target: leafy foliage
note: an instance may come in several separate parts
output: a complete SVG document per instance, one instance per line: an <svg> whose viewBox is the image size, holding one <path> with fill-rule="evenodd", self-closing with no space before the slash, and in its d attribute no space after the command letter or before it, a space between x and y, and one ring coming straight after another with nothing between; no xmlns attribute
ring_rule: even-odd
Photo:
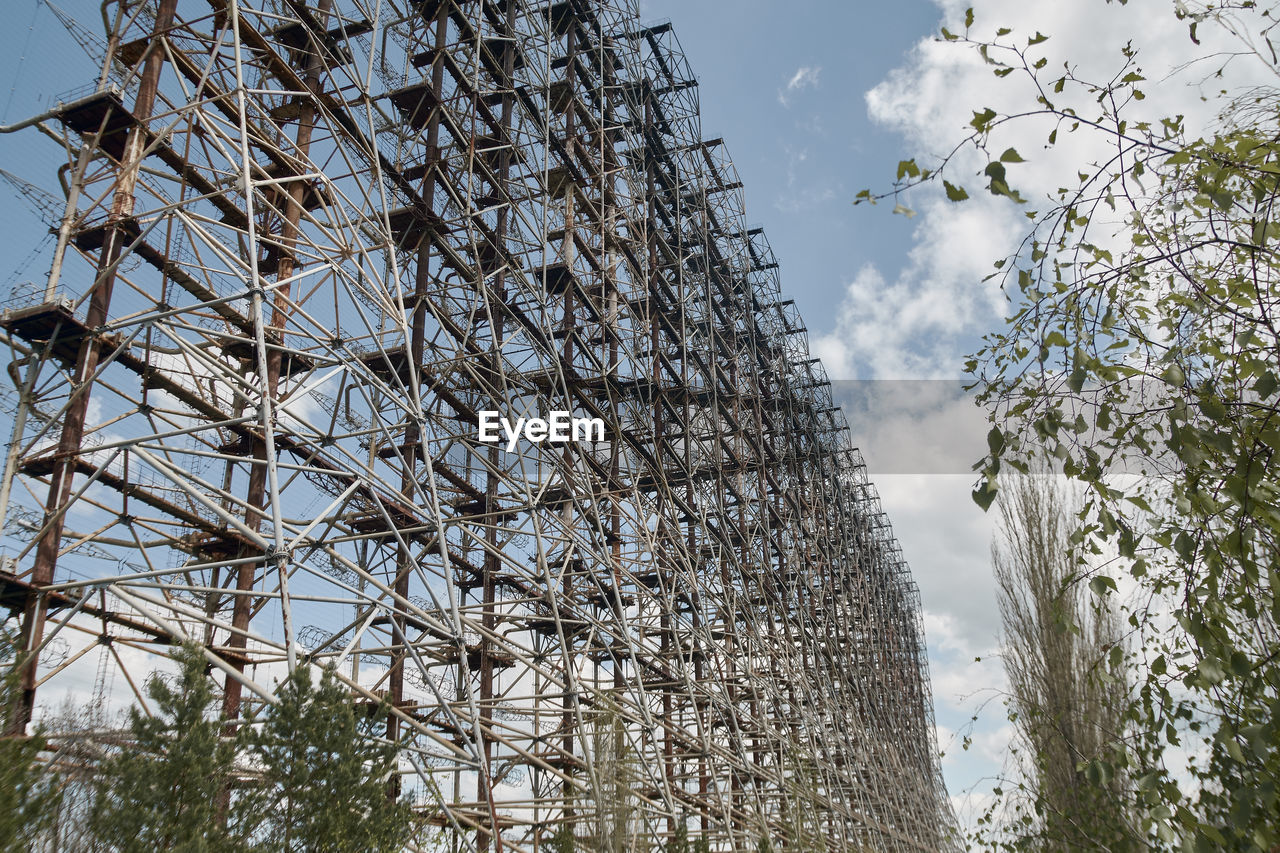
<svg viewBox="0 0 1280 853"><path fill-rule="evenodd" d="M254 811L264 817L257 834L264 840L254 849L273 852L312 851L319 853L361 853L399 850L412 831L413 814L405 802L388 798L388 781L395 768L397 745L377 742L373 736L380 714L358 717L349 693L328 669L315 686L307 667L297 667L278 692L278 704L271 706L250 738L251 749L261 765L261 787L248 795Z"/></svg>
<svg viewBox="0 0 1280 853"><path fill-rule="evenodd" d="M216 699L212 684L205 674L205 660L198 649L186 645L173 654L182 669L172 685L156 674L148 680L147 691L157 710L152 717L130 709L131 744L106 762L99 773L90 821L94 836L121 853L167 850L197 853L243 849L243 842L237 842L218 812L222 793L230 780L235 744L220 738L221 721L211 712Z"/></svg>
<svg viewBox="0 0 1280 853"><path fill-rule="evenodd" d="M0 738L0 853L18 853L32 849L37 838L55 823L62 792L56 780L47 773L39 754L48 747L44 736L38 731L28 738L14 737ZM4 677L0 687L0 722L7 722L9 713L13 713L18 701L16 673Z"/></svg>
<svg viewBox="0 0 1280 853"><path fill-rule="evenodd" d="M1027 757L1012 779L1001 781L1012 786L998 823L993 809L986 817L1014 849L1129 849L1137 845L1131 818L1132 808L1125 795L1128 779L1108 762L1108 746L1124 733L1123 708L1129 689L1121 626L1108 598L1091 596L1079 573L1078 549L1071 544L1072 520L1069 493L1047 469L1030 476L1002 477L998 536L992 550L1004 639L1002 656L1009 683L1009 719L1015 729L1019 755Z"/></svg>
<svg viewBox="0 0 1280 853"><path fill-rule="evenodd" d="M1100 568L1089 584L1096 595L1116 596L1118 573L1126 573L1139 594L1126 613L1142 669L1136 691L1124 706L1128 736L1115 739L1108 763L1094 763L1096 785L1123 773L1145 843L1199 850L1272 850L1280 841L1280 609L1274 592L1280 577L1280 468L1273 457L1280 449L1280 274L1276 204L1280 183L1280 88L1273 83L1242 92L1215 88L1220 118L1213 131L1199 137L1178 114L1155 120L1138 112L1147 82L1133 49L1125 47L1117 72L1097 82L1081 78L1072 66L1050 69L1040 32L1028 37L1003 28L979 38L971 11L961 32L943 30L943 39L976 51L998 78L1021 80L1034 92L1023 111L1004 115L983 106L955 150L974 149L988 161L980 177L988 192L1025 206L1012 178L1021 156L996 142L1007 129L1049 119L1046 148L1106 151L1097 160L1077 163L1045 210L1027 210L1033 225L1020 249L996 267L1014 309L1004 328L989 336L968 365L981 398L992 409L994 426L974 501L991 505L1002 469L1026 470L1035 456L1047 456L1088 491L1078 543ZM1280 69L1272 43L1277 10L1248 2L1179 2L1176 10L1196 46L1212 26L1235 38L1239 50L1202 56L1208 63L1257 62L1270 81ZM960 204L976 190L947 171L948 159L932 169L902 166L892 195L948 172L946 197ZM1189 768L1174 773L1175 756Z"/></svg>
<svg viewBox="0 0 1280 853"><path fill-rule="evenodd" d="M389 798L388 779L395 768L397 745L377 742L372 735L382 714L359 715L348 692L327 669L318 686L313 684L308 666L299 667L288 676L276 698L251 725L241 726L234 737L224 736L225 722L213 714L217 698L200 650L185 646L173 655L182 668L173 683L153 675L146 688L155 705L153 716L130 711L131 742L99 768L89 823L94 839L121 853L163 850L197 853L229 851L332 851L336 853L401 850L413 833L413 815L407 803Z"/></svg>
<svg viewBox="0 0 1280 853"><path fill-rule="evenodd" d="M592 816L586 823L587 836L580 839L586 848L601 853L623 853L634 848L634 839L641 834L641 826L636 819L638 805L635 791L643 781L643 771L637 754L629 741L625 722L616 707L608 706L588 716L586 737L590 738L593 760L596 766L596 785L591 786Z"/></svg>

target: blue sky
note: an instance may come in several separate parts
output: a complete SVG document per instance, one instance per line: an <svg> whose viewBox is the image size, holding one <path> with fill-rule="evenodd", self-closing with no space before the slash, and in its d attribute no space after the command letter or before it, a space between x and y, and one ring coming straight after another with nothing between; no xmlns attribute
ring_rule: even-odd
<svg viewBox="0 0 1280 853"><path fill-rule="evenodd" d="M944 13L937 3L914 0L892 3L746 0L640 0L645 21L670 20L699 82L704 137L723 137L744 182L748 222L763 225L779 261L783 290L795 300L810 330L811 345L835 380L958 378L962 355L977 344L979 327L966 328L923 365L910 358L841 357L839 345L860 328L839 322L849 286L861 277L896 284L909 271L919 220L890 214L891 204L852 206L853 196L864 187L885 187L910 149L909 135L870 114L866 97L896 69L910 65L912 49L938 32ZM921 590L945 777L959 811L969 815L965 792L976 786L973 805L984 803L1007 734L998 698L974 728L974 745L966 752L952 733L965 729L980 702L993 697L1002 680L994 650L997 616L989 566L990 521L969 499L972 477L964 473L924 474L920 471L962 471L985 450L981 414L964 400L952 399L946 413L899 410L890 427L859 420L853 438L863 451ZM902 428L909 425L911 438L953 458L945 465L936 458L909 475L890 462L902 458ZM968 444L938 434L952 430L957 418L970 424ZM891 341L908 355L916 350L909 336ZM903 323L890 316L885 321L908 333Z"/></svg>
<svg viewBox="0 0 1280 853"><path fill-rule="evenodd" d="M1156 78L1186 56L1186 29L1172 18L1170 0L1133 0L1124 8L1098 0L1067 3L1019 0L900 0L894 3L823 0L639 0L644 21L670 20L699 81L704 136L723 137L745 184L748 221L764 226L781 265L782 285L806 319L814 348L836 379L956 379L964 356L999 320L1004 309L998 287L980 284L994 260L1011 249L1025 222L1010 204L986 197L959 208L925 192L911 201L921 214L913 219L890 215L889 205L853 207L858 189L886 186L903 157L938 155L962 134L972 110L1017 98L960 48L931 41L941 24L960 20L971 1L981 26L999 24L1054 36L1046 49L1101 74L1115 68L1120 44L1134 36ZM945 399L927 411L886 424L859 422L853 441L863 447L888 512L921 587L945 775L955 798L974 786L980 804L1009 734L998 702L981 717L967 752L951 741L983 699L1002 683L999 661L992 655L998 627L989 567L990 520L970 502L967 474L875 473L891 442L960 460L936 470L962 470L983 452L980 424L975 443L955 424L977 416L960 402ZM60 95L94 81L97 71L45 6L22 0L6 4L7 19L0 29L0 125L45 110ZM48 252L31 256L47 232L11 188L0 184L0 301L15 283L44 277ZM0 167L49 187L61 156L52 143L31 130L0 138ZM1037 160L1041 137L1013 140L1033 162L1023 167L1027 186L1042 193L1055 186L1054 162ZM1152 111L1195 113L1198 92L1176 80L1150 97ZM100 32L96 2L55 0L67 10L84 9L83 30Z"/></svg>
<svg viewBox="0 0 1280 853"><path fill-rule="evenodd" d="M850 275L870 261L889 268L910 248L912 227L908 220L850 204L858 189L882 184L901 158L901 136L871 122L863 96L901 62L910 47L937 29L939 10L931 1L909 0L894 3L754 0L639 0L645 21L670 20L699 82L704 137L722 137L744 181L748 221L763 225L780 262L783 285L814 332L831 332L832 309Z"/></svg>
<svg viewBox="0 0 1280 853"><path fill-rule="evenodd" d="M934 2L907 0L894 3L745 0L641 0L641 16L647 23L670 19L699 82L704 137L723 137L744 182L749 223L763 225L780 262L784 291L795 300L834 379L957 377L953 367L976 338L970 331L932 355L929 363L851 355L843 341L875 339L859 323L848 290L854 282L898 286L910 267L910 254L919 241L918 222L890 215L888 206L854 208L852 198L862 187L883 186L907 148L906 133L868 112L867 94L908 62L913 47L936 32L944 14ZM998 667L972 662L994 642L994 610L986 559L989 524L968 500L969 476L883 475L875 479L922 589L942 746L966 723L973 702L959 698L977 686L998 684ZM11 123L44 110L65 94L93 82L98 72L46 6L27 0L9 5L6 26L0 28L0 123ZM47 230L8 185L0 186L0 300L23 281L41 281L48 267ZM30 130L0 137L0 167L48 188L62 155L50 141ZM950 749L943 768L954 796L993 771L1000 738L998 713L985 736L993 745L987 751ZM60 7L78 15L85 34L101 32L96 3L56 0ZM890 339L887 352L914 353L911 335ZM855 433L855 442L865 447L901 438ZM890 317L888 328L903 325Z"/></svg>
<svg viewBox="0 0 1280 853"><path fill-rule="evenodd" d="M1019 74L998 81L972 50L934 38L942 25L961 33L967 7L974 8L974 36L988 39L1002 26L1023 44L1036 32L1050 36L1040 47L1048 76L1068 63L1080 80L1109 81L1123 65L1122 50L1130 43L1148 83L1146 100L1131 105L1130 122L1182 114L1193 136L1214 125L1218 89L1240 92L1255 84L1275 85L1266 63L1249 56L1255 47L1210 24L1201 26L1197 45L1174 10L1196 12L1197 0L1075 0L939 0L892 3L796 2L785 4L642 0L644 16L671 19L701 84L705 135L724 136L745 182L748 219L764 225L780 261L783 289L796 298L810 330L811 348L837 380L958 380L966 355L1010 313L998 281L983 282L995 261L1014 252L1029 226L1022 209L973 187L987 160L965 151L947 166L952 182L969 182L971 201L956 206L931 187L905 200L919 213L910 219L890 214L891 205L850 207L858 189L888 187L902 158L933 164L967 134L972 113L988 106L1005 115L1032 109L1037 95ZM854 418L853 440L861 447L921 591L944 773L961 817L970 822L989 800L1011 735L999 693L1005 681L997 651L999 623L990 568L992 521L969 500L972 477L961 472L985 452L983 416L941 383L881 383L892 418ZM1010 170L1010 178L1036 208L1094 158L1115 156L1096 138L1064 134L1053 151L1044 147L1051 124L1032 119L1013 123L990 140L993 152L1014 146L1028 161ZM1069 90L1058 102L1088 116L1098 110L1090 95L1072 101ZM1123 223L1094 222L1095 231L1123 230ZM914 454L916 474L895 464Z"/></svg>
<svg viewBox="0 0 1280 853"><path fill-rule="evenodd" d="M829 344L842 338L837 311L860 270L875 269L892 280L899 274L915 241L916 224L881 207L853 207L851 198L862 187L883 185L903 155L904 135L869 116L865 94L905 61L913 46L936 31L941 15L935 3L915 0L892 3L746 0L731 3L706 0L641 0L641 18L648 23L670 19L699 82L704 137L723 137L744 182L749 223L763 225L780 262L784 291L795 300L822 355L821 337ZM946 600L956 606L956 624L989 624L994 611L984 579L987 523L968 501L968 476L896 476L877 477L885 503L921 584L925 602L940 726L944 735L965 723L968 705L955 702L955 682L978 683L962 665L974 642L953 640L931 627L951 617ZM13 123L48 108L63 96L94 81L98 71L46 5L26 0L8 5L6 25L0 28L0 124ZM41 282L48 268L47 229L8 184L0 184L0 301L25 281ZM52 142L32 130L0 137L0 168L56 191L52 176L63 158ZM990 771L989 762L967 755L945 762L950 790L956 794ZM831 366L835 378L914 378L912 371L879 370L867 361ZM85 35L101 32L96 3L56 0L57 5L76 16Z"/></svg>

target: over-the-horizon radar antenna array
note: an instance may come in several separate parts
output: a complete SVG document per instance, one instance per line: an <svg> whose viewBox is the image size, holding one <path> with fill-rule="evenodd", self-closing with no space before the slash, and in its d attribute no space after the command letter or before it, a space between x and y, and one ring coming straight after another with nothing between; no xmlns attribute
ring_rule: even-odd
<svg viewBox="0 0 1280 853"><path fill-rule="evenodd" d="M269 696L288 666L333 665L357 703L386 703L385 735L402 743L400 790L462 850L541 850L569 832L585 850L623 836L648 849L683 838L720 849L937 850L949 846L951 818L937 763L917 592L792 302L783 299L765 235L745 225L741 184L720 140L701 136L696 82L668 25L642 26L633 2L485 0L107 0L101 78L29 123L66 143L49 279L15 291L2 317L12 435L0 497L6 523L0 589L7 650L24 662L19 729L44 708L40 700L95 646L128 698L179 640L205 649L231 720ZM561 411L605 423L603 440L482 443L476 428L481 411L526 418Z"/></svg>

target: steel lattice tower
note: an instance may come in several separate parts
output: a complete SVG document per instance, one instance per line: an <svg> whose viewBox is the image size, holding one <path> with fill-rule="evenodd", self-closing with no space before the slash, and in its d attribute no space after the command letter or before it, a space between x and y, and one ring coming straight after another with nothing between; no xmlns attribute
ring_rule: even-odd
<svg viewBox="0 0 1280 853"><path fill-rule="evenodd" d="M12 644L26 650L24 727L42 689L67 667L38 653L60 637L72 656L105 643L135 690L147 673L125 664L185 638L201 645L225 682L223 711L233 719L267 698L285 667L333 663L359 702L389 702L388 735L405 742L402 782L464 849L539 850L571 832L583 849L613 849L614 838L707 840L710 849L893 850L946 849L952 821L937 763L918 594L792 302L781 297L775 259L761 231L745 227L741 184L720 140L701 136L696 83L668 25L641 27L632 1L422 0L108 0L108 49L97 84L33 121L66 144L65 203L48 287L0 318L18 402L0 501L10 519L0 588ZM604 442L480 444L475 424L481 410L536 414L560 409L607 422Z"/></svg>

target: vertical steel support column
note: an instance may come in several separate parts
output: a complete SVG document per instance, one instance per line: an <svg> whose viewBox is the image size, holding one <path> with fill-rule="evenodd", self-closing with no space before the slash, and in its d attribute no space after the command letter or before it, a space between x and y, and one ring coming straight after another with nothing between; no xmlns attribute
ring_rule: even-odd
<svg viewBox="0 0 1280 853"><path fill-rule="evenodd" d="M284 337L290 311L291 279L297 268L294 250L298 242L303 200L306 190L305 181L291 181L285 197L285 216L279 237L281 245L276 263L276 286L267 336L276 345L259 354L265 361L263 393L267 400L275 402L282 370ZM243 672L246 664L247 631L252 613L252 595L257 568L257 562L245 561L237 568L231 632L226 646L233 651L228 662L237 672ZM246 497L245 525L255 531L259 530L265 515L270 460L265 436L253 436L250 451L252 460ZM316 107L312 97L319 94L323 65L318 46L316 53L306 52L309 57L303 79L310 93L296 96L298 127L295 139L296 156L302 161L308 156L315 127ZM225 719L234 721L239 716L242 694L242 683L229 675L225 680L222 712ZM327 20L332 0L319 0L319 27ZM281 573L288 572L286 555L275 554L275 566ZM250 164L245 162L246 190L250 192L248 169ZM258 247L254 242L247 250L257 254ZM242 549L239 555L242 559L253 555ZM287 607L287 596L282 596L282 606ZM288 654L292 665L292 642ZM290 626L286 625L286 633L291 634ZM287 587L282 578L282 590Z"/></svg>
<svg viewBox="0 0 1280 853"><path fill-rule="evenodd" d="M486 548L482 568L482 632L480 640L479 728L482 734L483 762L477 774L477 800L488 808L491 818L496 821L496 807L492 800L492 783L493 739L487 734L492 728L495 696L494 679L494 658L489 637L496 629L496 581L502 568L498 556L497 507L500 482L499 475L500 451L496 444L489 448L489 463L486 480L483 512L488 519L485 531ZM501 347L504 333L504 314L507 295L505 286L506 270L505 255L510 209L505 203L497 212L495 258L500 267L493 284L496 303L489 298L485 300L492 310L491 329L492 340L488 368L490 381L497 383L503 372ZM502 92L497 142L500 147L496 177L501 186L495 188L498 198L508 195L512 152L510 136L514 110L513 79L516 44L503 41L502 70L504 79L496 82ZM494 825L488 833L482 826L477 833L478 850L502 849L500 826ZM505 0L506 36L514 37L516 18L516 0ZM479 289L484 292L486 271L481 267Z"/></svg>
<svg viewBox="0 0 1280 853"><path fill-rule="evenodd" d="M428 162L424 171L422 194L427 213L433 211L439 156L440 99L442 95L444 67L442 55L446 44L448 21L448 3L440 2L437 6L435 19L429 23L434 25L434 52L431 65L431 90L436 99L427 122L426 147ZM431 284L430 264L432 235L424 231L417 246L410 323L409 357L413 376L420 377L425 358L426 327L429 319L428 302ZM417 472L418 450L422 437L416 421L411 421L406 429L404 450L406 454L405 468L401 481L402 492L410 496L418 489ZM404 702L404 669L407 650L401 647L393 656L388 677L388 697L393 710ZM401 548L397 558L397 573L393 587L397 596L407 600L409 593L409 577L413 569L412 556L406 548ZM407 643L405 615L398 610L392 614L394 642L401 646ZM387 720L387 737L393 742L399 738L399 721L395 714L389 714ZM421 403L421 387L417 392Z"/></svg>
<svg viewBox="0 0 1280 853"><path fill-rule="evenodd" d="M85 323L90 333L79 344L71 394L58 444L46 502L44 524L37 546L31 583L38 587L52 582L59 555L66 514L82 444L93 380L103 351L95 331L107 322L118 264L127 243L146 136L145 124L154 110L164 59L163 39L172 24L178 0L161 0L152 32L152 40L139 82L133 113L138 122L130 129L120 164L114 194ZM9 721L9 734L23 733L33 714L39 653L47 612L47 601L41 592L28 593L23 612L20 645L25 656L21 672L21 705Z"/></svg>

